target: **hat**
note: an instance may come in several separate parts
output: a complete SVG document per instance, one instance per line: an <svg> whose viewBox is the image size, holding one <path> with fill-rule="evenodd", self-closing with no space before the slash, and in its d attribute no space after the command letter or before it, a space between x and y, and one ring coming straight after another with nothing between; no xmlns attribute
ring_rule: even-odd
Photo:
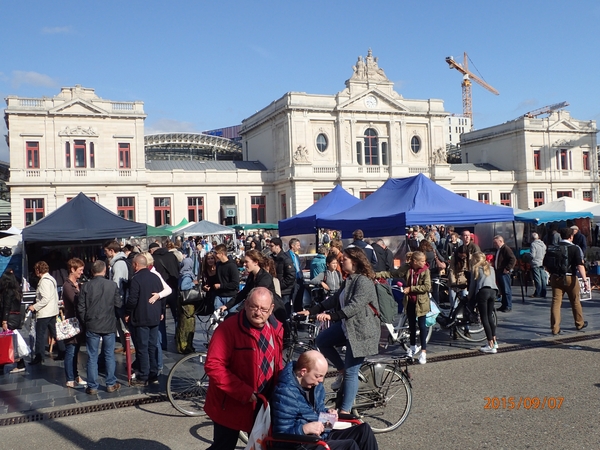
<svg viewBox="0 0 600 450"><path fill-rule="evenodd" d="M271 239L271 243L280 247L283 247L283 243L281 239L276 237Z"/></svg>
<svg viewBox="0 0 600 450"><path fill-rule="evenodd" d="M149 250L155 248L160 248L160 245L158 243L154 242L152 243L148 246L148 248Z"/></svg>
<svg viewBox="0 0 600 450"><path fill-rule="evenodd" d="M576 225L574 225L570 227L571 229L575 230L579 230L578 226Z"/></svg>

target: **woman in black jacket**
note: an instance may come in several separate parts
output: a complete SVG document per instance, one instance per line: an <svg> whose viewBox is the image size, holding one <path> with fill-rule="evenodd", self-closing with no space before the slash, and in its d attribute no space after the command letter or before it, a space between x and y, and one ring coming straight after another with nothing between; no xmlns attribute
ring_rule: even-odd
<svg viewBox="0 0 600 450"><path fill-rule="evenodd" d="M253 249L246 252L244 259L244 265L248 271L248 276L244 288L225 305L220 308L221 311L230 310L237 305L241 303L245 300L252 289L256 287L265 287L273 294L275 307L274 312L275 317L283 324L286 324L286 315L285 308L281 299L277 294L275 289L273 277L268 271L269 264L269 260L258 251Z"/></svg>
<svg viewBox="0 0 600 450"><path fill-rule="evenodd" d="M0 311L1 315L2 331L13 330L16 334L22 326L23 319L21 310L22 292L19 284L12 269L7 269L0 279ZM25 364L22 358L14 360L18 365L9 372L11 373L25 372ZM3 372L4 366L0 364L0 376Z"/></svg>

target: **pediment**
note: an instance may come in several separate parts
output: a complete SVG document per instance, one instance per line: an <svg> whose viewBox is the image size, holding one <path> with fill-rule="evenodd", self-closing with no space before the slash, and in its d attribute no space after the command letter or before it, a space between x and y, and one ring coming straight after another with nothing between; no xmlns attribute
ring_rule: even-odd
<svg viewBox="0 0 600 450"><path fill-rule="evenodd" d="M352 111L381 112L409 112L409 108L404 105L403 103L376 89L375 89L365 91L358 95L338 105L337 110Z"/></svg>
<svg viewBox="0 0 600 450"><path fill-rule="evenodd" d="M548 127L549 130L554 131L580 131L580 127L572 122L568 120L559 120Z"/></svg>
<svg viewBox="0 0 600 450"><path fill-rule="evenodd" d="M50 110L50 114L65 115L82 115L86 116L93 115L100 115L104 116L109 114L106 111L89 102L79 98L77 98L70 101L60 105Z"/></svg>

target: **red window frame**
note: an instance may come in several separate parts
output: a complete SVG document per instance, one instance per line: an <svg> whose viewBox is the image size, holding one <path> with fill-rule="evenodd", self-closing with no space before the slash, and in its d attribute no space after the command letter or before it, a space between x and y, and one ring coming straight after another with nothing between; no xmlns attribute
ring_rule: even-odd
<svg viewBox="0 0 600 450"><path fill-rule="evenodd" d="M74 140L74 151L73 149L74 156L74 168L87 168L87 153L86 149L87 149L85 140Z"/></svg>
<svg viewBox="0 0 600 450"><path fill-rule="evenodd" d="M252 223L266 223L266 196L251 196L251 207Z"/></svg>
<svg viewBox="0 0 600 450"><path fill-rule="evenodd" d="M584 151L582 156L583 160L583 169L584 171L588 171L590 170L589 153L590 152Z"/></svg>
<svg viewBox="0 0 600 450"><path fill-rule="evenodd" d="M364 200L369 196L375 192L373 191L361 191L359 194L361 200Z"/></svg>
<svg viewBox="0 0 600 450"><path fill-rule="evenodd" d="M562 149L558 151L557 152L557 169L562 170L569 170L568 163L567 151L566 149Z"/></svg>
<svg viewBox="0 0 600 450"><path fill-rule="evenodd" d="M541 170L541 151L539 150L534 150L533 155L534 170Z"/></svg>
<svg viewBox="0 0 600 450"><path fill-rule="evenodd" d="M375 129L370 128L365 130L364 141L364 165L379 165L378 140L378 135Z"/></svg>
<svg viewBox="0 0 600 450"><path fill-rule="evenodd" d="M592 191L583 191L582 195L584 196L582 197L584 201L592 202L593 200L592 201L593 196Z"/></svg>
<svg viewBox="0 0 600 450"><path fill-rule="evenodd" d="M489 193L478 193L478 202L480 202L486 204L490 204Z"/></svg>
<svg viewBox="0 0 600 450"><path fill-rule="evenodd" d="M198 222L204 219L204 197L200 196L201 197L188 197L188 220L191 222Z"/></svg>
<svg viewBox="0 0 600 450"><path fill-rule="evenodd" d="M283 194L280 194L281 210L281 219L283 220L287 219L287 196L284 192Z"/></svg>
<svg viewBox="0 0 600 450"><path fill-rule="evenodd" d="M313 195L313 203L315 203L317 202L327 195L330 192L314 192Z"/></svg>
<svg viewBox="0 0 600 450"><path fill-rule="evenodd" d="M41 219L45 216L44 209L44 198L36 198L34 199L24 199L24 211L25 225L29 225Z"/></svg>
<svg viewBox="0 0 600 450"><path fill-rule="evenodd" d="M71 166L71 147L70 142L66 142L65 145L65 160L66 168L70 168Z"/></svg>
<svg viewBox="0 0 600 450"><path fill-rule="evenodd" d="M545 202L545 193L542 191L534 191L533 193L534 203L534 207L540 206L544 204Z"/></svg>
<svg viewBox="0 0 600 450"><path fill-rule="evenodd" d="M40 169L39 148L39 142L35 141L27 141L26 144L27 168L28 169Z"/></svg>
<svg viewBox="0 0 600 450"><path fill-rule="evenodd" d="M135 221L135 197L117 197L117 214L121 217L127 220Z"/></svg>
<svg viewBox="0 0 600 450"><path fill-rule="evenodd" d="M500 193L500 204L506 206L511 206L511 194L510 192L508 193Z"/></svg>
<svg viewBox="0 0 600 450"><path fill-rule="evenodd" d="M130 150L130 143L118 143L119 151L119 169L131 169Z"/></svg>
<svg viewBox="0 0 600 450"><path fill-rule="evenodd" d="M171 199L168 197L155 197L154 200L155 226L159 226L167 224L171 226Z"/></svg>
<svg viewBox="0 0 600 450"><path fill-rule="evenodd" d="M557 199L563 197L567 197L572 198L573 196L573 192L571 191L557 191Z"/></svg>

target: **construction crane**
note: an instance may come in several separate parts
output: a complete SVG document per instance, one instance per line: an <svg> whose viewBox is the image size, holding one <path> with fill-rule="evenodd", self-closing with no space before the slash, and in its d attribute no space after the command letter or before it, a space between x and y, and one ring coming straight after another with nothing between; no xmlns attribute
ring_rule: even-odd
<svg viewBox="0 0 600 450"><path fill-rule="evenodd" d="M455 69L463 74L462 89L463 111L463 115L467 117L471 120L471 126L473 126L472 108L471 79L489 91L497 95L500 95L498 91L473 73L468 70L468 56L465 51L464 56L463 64L458 63L451 55L444 60L449 64L449 69Z"/></svg>
<svg viewBox="0 0 600 450"><path fill-rule="evenodd" d="M545 114L549 114L552 112L569 106L569 103L565 101L550 105L531 111L524 114L524 117L530 118L534 118L540 115Z"/></svg>

